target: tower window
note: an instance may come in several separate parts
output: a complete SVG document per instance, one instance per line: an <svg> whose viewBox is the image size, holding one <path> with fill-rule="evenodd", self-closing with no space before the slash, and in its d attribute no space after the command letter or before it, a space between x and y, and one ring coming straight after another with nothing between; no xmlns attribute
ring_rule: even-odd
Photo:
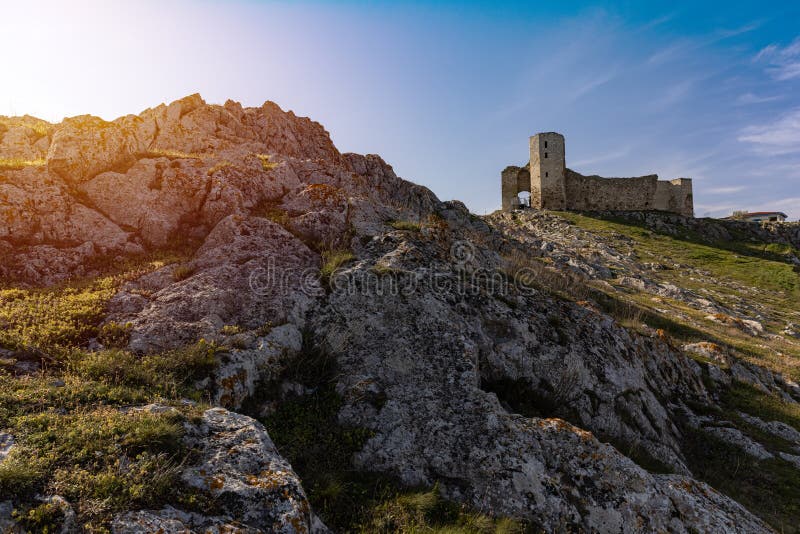
<svg viewBox="0 0 800 534"><path fill-rule="evenodd" d="M548 148L548 142L546 141L544 141L544 147L545 149Z"/></svg>
<svg viewBox="0 0 800 534"><path fill-rule="evenodd" d="M549 153L545 152L544 157L546 159L548 158L548 154Z"/></svg>
<svg viewBox="0 0 800 534"><path fill-rule="evenodd" d="M545 172L545 177L549 177L549 172Z"/></svg>

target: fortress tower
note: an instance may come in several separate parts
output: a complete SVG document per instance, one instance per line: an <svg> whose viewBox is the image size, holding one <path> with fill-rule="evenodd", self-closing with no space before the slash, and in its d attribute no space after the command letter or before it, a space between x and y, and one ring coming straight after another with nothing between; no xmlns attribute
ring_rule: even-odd
<svg viewBox="0 0 800 534"><path fill-rule="evenodd" d="M530 137L530 206L539 209L561 210L566 209L565 170L565 139L563 135L553 132L537 133Z"/></svg>
<svg viewBox="0 0 800 534"><path fill-rule="evenodd" d="M530 137L530 162L523 167L513 166L506 167L501 174L502 210L509 211L522 207L519 196L520 192L530 192L530 207L535 209L589 211L665 211L693 217L692 179L680 178L669 181L659 180L656 174L629 178L604 178L596 175L586 176L566 168L565 137L557 132L537 133Z"/></svg>

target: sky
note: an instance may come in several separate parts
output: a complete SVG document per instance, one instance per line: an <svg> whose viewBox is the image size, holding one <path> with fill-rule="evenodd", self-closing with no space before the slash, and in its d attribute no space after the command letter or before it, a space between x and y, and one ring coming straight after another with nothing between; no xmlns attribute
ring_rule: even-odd
<svg viewBox="0 0 800 534"><path fill-rule="evenodd" d="M0 1L0 115L30 114L53 121L87 112L109 120L198 92L211 104L233 99L254 107L268 100L324 124L341 152L378 153L403 177L431 188L442 200L460 199L479 215L500 208L500 170L528 161L528 136L544 130L565 134L567 166L581 173L623 177L656 173L663 179L693 177L696 216L725 216L736 210L779 210L800 219L800 1L705 2L663 1L588 2L366 1L321 2L145 0Z"/></svg>

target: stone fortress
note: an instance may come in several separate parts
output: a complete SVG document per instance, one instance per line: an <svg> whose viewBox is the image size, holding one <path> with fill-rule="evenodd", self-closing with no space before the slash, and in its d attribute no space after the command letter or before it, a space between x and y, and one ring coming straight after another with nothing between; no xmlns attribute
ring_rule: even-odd
<svg viewBox="0 0 800 534"><path fill-rule="evenodd" d="M628 178L605 178L598 176L585 176L566 168L564 136L553 131L530 136L530 163L524 167L510 166L502 170L502 210L509 211L525 206L518 196L520 192L530 192L530 207L539 209L589 211L611 210L616 211L665 211L693 217L692 179L680 178L669 181L658 180L657 175Z"/></svg>

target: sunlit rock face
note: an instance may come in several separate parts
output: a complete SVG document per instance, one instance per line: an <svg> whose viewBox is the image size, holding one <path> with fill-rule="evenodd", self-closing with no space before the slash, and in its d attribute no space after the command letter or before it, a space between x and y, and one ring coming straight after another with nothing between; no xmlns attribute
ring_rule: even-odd
<svg viewBox="0 0 800 534"><path fill-rule="evenodd" d="M306 395L303 385L280 382L275 398L263 398L287 368L297 364L309 344L322 350L336 363L335 389L342 400L339 423L368 429L370 438L353 459L354 468L383 473L409 486L438 484L447 497L479 509L524 520L546 531L649 532L768 531L762 522L732 500L690 477L678 424L691 402L713 404L698 364L661 339L633 334L588 304L555 298L546 292L513 284L503 257L529 247L513 237L513 230L474 216L459 202L441 202L430 190L399 178L381 157L339 153L322 126L269 103L250 109L233 102L213 106L194 95L110 122L84 116L37 128L41 136L4 132L0 146L43 159L0 167L0 275L25 283L45 285L92 273L92 262L106 258L109 263L176 246L191 252L179 269L173 264L123 283L109 303L104 320L129 326L126 350L140 356L206 340L228 347L204 388L210 402L235 410L260 399L279 403L286 394ZM181 479L226 504L220 514L205 516L171 507L120 514L113 523L117 532L231 528L240 523L265 532L305 532L317 529L298 476L277 452L265 430L252 419L218 408L204 412L189 433L201 455L198 465L187 466ZM652 474L604 441L634 443L676 475ZM538 413L525 413L515 404L537 398ZM600 277L609 269L599 264L591 269Z"/></svg>
<svg viewBox="0 0 800 534"><path fill-rule="evenodd" d="M386 217L429 210L436 200L428 190L401 180L376 156L343 155L336 149L324 127L313 121L282 110L271 101L258 108L245 108L231 100L222 105L209 105L197 94L109 122L93 116L72 117L54 125L29 117L0 119L0 248L14 244L13 254L6 256L0 268L4 277L48 285L81 273L78 264L91 257L127 255L175 246L188 240L199 242L223 219L231 214L264 216L270 208L292 212L292 229L320 242L342 235L352 217L354 224L372 224L361 214L383 210ZM337 209L312 205L323 190L336 195L325 195L329 202L338 202ZM388 212L382 207L391 202L395 206Z"/></svg>

